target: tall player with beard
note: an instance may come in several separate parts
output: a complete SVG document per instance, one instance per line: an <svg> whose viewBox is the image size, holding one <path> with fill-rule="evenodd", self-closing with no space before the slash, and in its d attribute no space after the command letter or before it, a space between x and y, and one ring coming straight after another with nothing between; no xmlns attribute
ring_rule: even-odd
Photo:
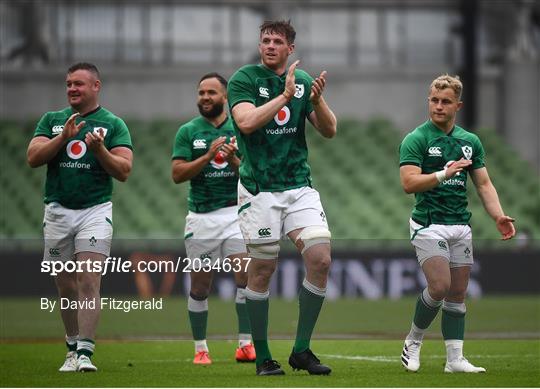
<svg viewBox="0 0 540 389"><path fill-rule="evenodd" d="M226 258L230 259L237 287L236 300L236 310L238 318L238 346L235 357L238 362L255 362L255 352L251 339L251 332L246 309L245 289L247 282L247 263L242 259L247 257L246 249L238 224L237 187L240 160L237 155L237 148L232 121L223 107L227 104L227 81L217 73L210 73L203 76L199 82L197 104L201 116L196 117L179 128L174 143L172 159L172 179L177 184L190 180L190 188L184 238L187 256L191 260L197 258L201 259L204 266L212 266L218 261L222 261ZM212 271L191 266L190 272L191 286L188 301L188 310L195 346L194 364L208 365L212 363L206 340L206 335L208 312L208 301L213 275Z"/></svg>

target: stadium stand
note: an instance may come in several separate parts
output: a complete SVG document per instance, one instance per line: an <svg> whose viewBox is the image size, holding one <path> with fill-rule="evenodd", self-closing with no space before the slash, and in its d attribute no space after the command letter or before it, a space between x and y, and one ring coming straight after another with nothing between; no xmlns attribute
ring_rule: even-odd
<svg viewBox="0 0 540 389"><path fill-rule="evenodd" d="M364 248L373 246L370 242L384 240L384 247L392 247L392 242L403 245L408 239L408 219L414 200L413 195L405 195L400 186L398 164L398 147L403 136L392 124L382 118L364 122L342 120L339 125L338 136L330 141L318 136L312 128L308 128L309 160L312 167L314 186L319 190L334 237L350 246L352 240ZM126 184L115 183L114 204L115 237L131 240L154 239L176 239L182 237L187 203L187 185L174 185L170 177L170 157L173 139L180 122L160 121L145 122L128 120L135 151L133 172ZM26 163L26 148L34 129L34 122L22 123L3 121L0 125L0 142L2 165L0 176L1 194L0 235L1 239L40 238L43 212L42 199L45 167L31 170ZM506 213L515 217L520 231L526 231L531 242L538 242L540 235L540 182L537 173L491 130L481 128L478 133L482 140L488 157L487 164L493 181L498 189ZM470 184L470 207L473 213L472 223L476 246L488 245L490 240L499 238L492 222L485 212Z"/></svg>

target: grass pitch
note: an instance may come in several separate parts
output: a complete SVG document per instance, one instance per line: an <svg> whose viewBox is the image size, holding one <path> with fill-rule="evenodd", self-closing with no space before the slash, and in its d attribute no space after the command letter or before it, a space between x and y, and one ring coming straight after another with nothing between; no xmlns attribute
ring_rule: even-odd
<svg viewBox="0 0 540 389"><path fill-rule="evenodd" d="M362 299L329 301L324 305L311 347L322 361L333 368L332 375L323 377L310 376L305 372L293 372L286 362L292 347L297 315L297 301L270 300L270 331L272 356L281 363L287 375L280 377L256 377L254 364L239 364L234 361L236 320L233 303L211 299L208 336L213 365L205 367L192 365L193 345L190 336L185 299L174 298L165 300L162 311L135 311L131 312L103 311L98 332L96 353L93 360L99 369L98 373L58 373L65 353L62 336L63 332L58 312L49 313L39 310L39 298L0 298L1 336L0 359L0 387L306 387L538 387L540 383L540 301L537 296L489 297L469 301L465 350L465 355L476 365L486 367L487 374L444 374L445 351L440 332L440 318L435 320L422 349L422 365L419 373L406 373L400 364L402 339L408 330L414 306L414 299L367 301Z"/></svg>
<svg viewBox="0 0 540 389"><path fill-rule="evenodd" d="M422 348L422 365L419 373L408 373L401 367L399 357L402 345L401 340L326 340L314 341L312 346L323 362L331 366L334 372L329 376L311 376L304 372L293 372L286 362L293 342L289 340L271 341L272 356L282 363L287 375L276 377L257 377L254 364L239 364L234 361L235 341L209 341L213 364L209 366L196 366L192 364L193 345L191 341L160 341L112 342L100 343L93 361L99 368L98 373L60 373L56 371L63 362L64 348L61 344L3 344L0 353L2 369L2 386L17 387L37 386L42 387L259 387L533 387L540 384L540 342L536 340L471 340L466 342L465 351L472 363L487 368L487 374L443 374L445 354L443 341L427 340Z"/></svg>

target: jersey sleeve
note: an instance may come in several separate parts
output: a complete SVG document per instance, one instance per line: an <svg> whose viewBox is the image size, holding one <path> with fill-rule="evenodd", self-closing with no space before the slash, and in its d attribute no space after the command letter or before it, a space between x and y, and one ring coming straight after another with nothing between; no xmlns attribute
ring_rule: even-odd
<svg viewBox="0 0 540 389"><path fill-rule="evenodd" d="M413 133L409 133L403 140L399 148L400 160L400 166L408 165L412 165L416 166L421 167L423 160L423 152L424 148L423 144L422 139Z"/></svg>
<svg viewBox="0 0 540 389"><path fill-rule="evenodd" d="M227 96L229 104L229 108L231 109L237 104L241 102L249 102L255 105L256 103L256 95L255 86L252 80L244 70L240 69L232 76L228 83Z"/></svg>
<svg viewBox="0 0 540 389"><path fill-rule="evenodd" d="M471 169L478 169L484 167L485 167L485 152L482 144L480 140L476 135L473 139L473 155Z"/></svg>
<svg viewBox="0 0 540 389"><path fill-rule="evenodd" d="M178 130L175 139L173 147L172 159L183 159L189 161L193 160L192 159L191 141L189 138L189 132L187 127L181 126Z"/></svg>
<svg viewBox="0 0 540 389"><path fill-rule="evenodd" d="M43 136L47 136L45 137L51 138L53 137L52 133L52 129L50 125L49 113L45 113L41 118L38 123L34 132L34 137Z"/></svg>
<svg viewBox="0 0 540 389"><path fill-rule="evenodd" d="M114 128L114 132L112 137L110 141L110 149L117 147L126 147L133 150L132 144L131 137L127 126L123 120L117 117Z"/></svg>

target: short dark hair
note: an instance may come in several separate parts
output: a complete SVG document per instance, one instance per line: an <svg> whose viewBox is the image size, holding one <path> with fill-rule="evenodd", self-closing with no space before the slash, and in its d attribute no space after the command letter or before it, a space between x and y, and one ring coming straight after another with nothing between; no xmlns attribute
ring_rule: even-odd
<svg viewBox="0 0 540 389"><path fill-rule="evenodd" d="M296 32L293 26L291 25L290 20L284 21L286 20L279 20L277 21L265 21L260 27L260 35L266 32L271 33L283 35L286 39L288 44L293 44L296 36Z"/></svg>
<svg viewBox="0 0 540 389"><path fill-rule="evenodd" d="M96 66L93 64L85 62L80 62L75 64L70 67L69 68L67 73L70 74L78 70L86 70L94 74L98 80L100 77L100 75L98 70Z"/></svg>
<svg viewBox="0 0 540 389"><path fill-rule="evenodd" d="M202 76L199 82L199 84L206 79L215 78L220 82L225 89L226 90L227 89L227 85L228 83L226 79L218 73L216 72L210 72L212 73L208 73Z"/></svg>

